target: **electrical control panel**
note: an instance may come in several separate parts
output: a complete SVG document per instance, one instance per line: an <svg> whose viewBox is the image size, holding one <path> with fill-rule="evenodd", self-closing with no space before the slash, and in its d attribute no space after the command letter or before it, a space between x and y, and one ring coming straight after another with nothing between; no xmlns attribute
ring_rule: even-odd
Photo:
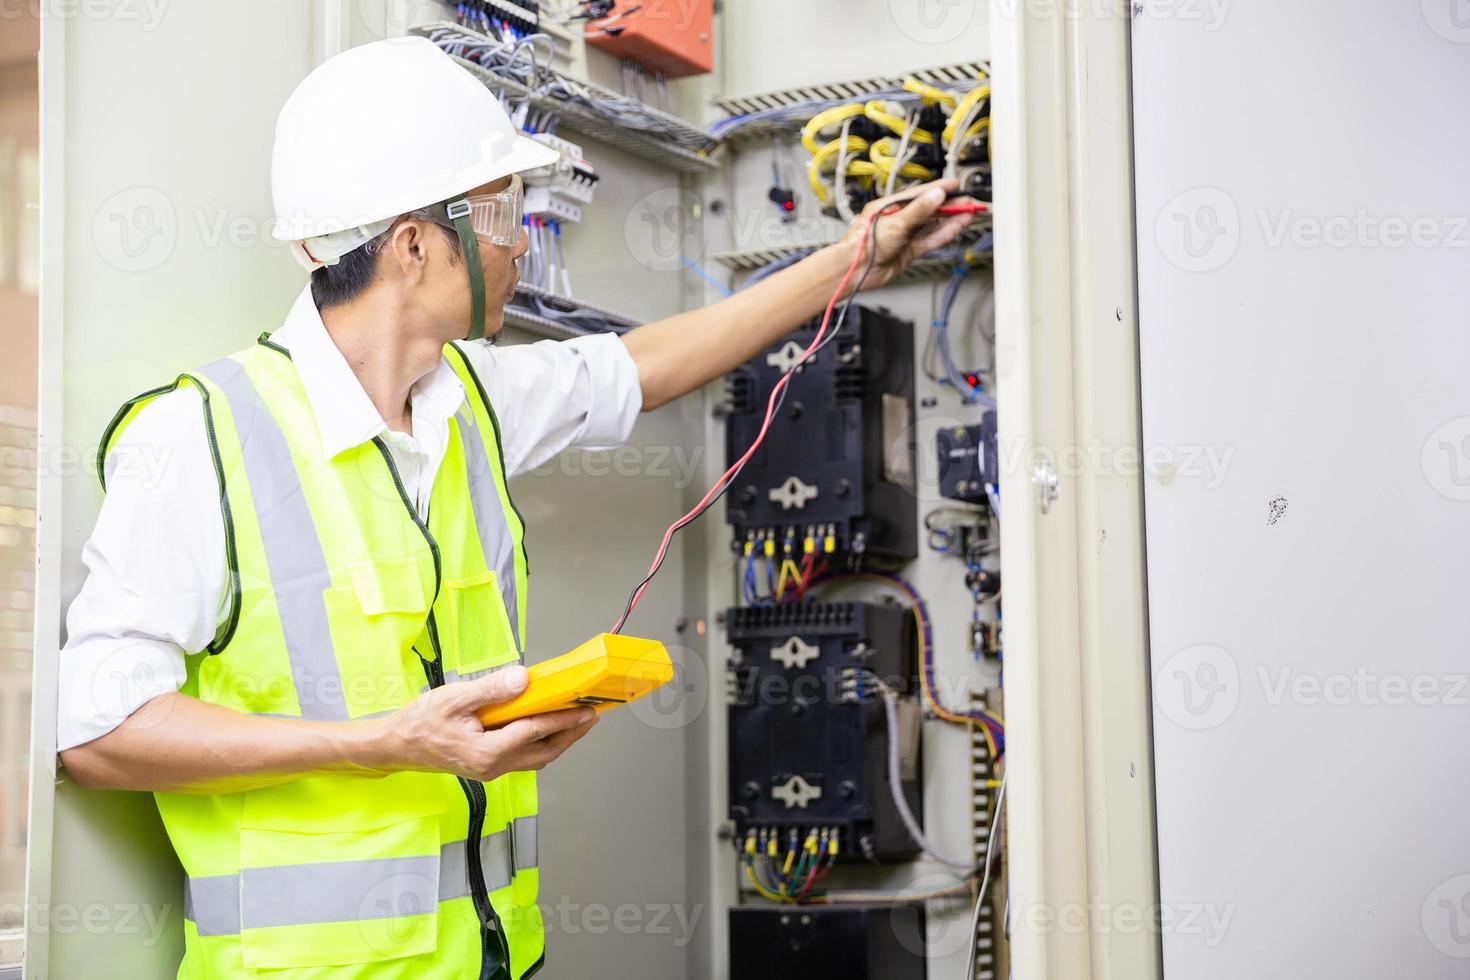
<svg viewBox="0 0 1470 980"><path fill-rule="evenodd" d="M831 977L846 980L925 980L925 914L921 904L882 905L816 905L797 908L767 907L738 907L730 909L730 980L824 980Z"/></svg>
<svg viewBox="0 0 1470 980"><path fill-rule="evenodd" d="M914 349L912 324L870 307L853 306L844 325L792 375L771 426L780 437L768 439L751 458L730 487L726 520L732 525L735 547L773 540L781 547L810 539L829 551L896 566L917 555L917 512L914 458ZM728 383L727 458L733 464L756 439L772 392L781 374L797 363L814 338L820 322L813 320L732 373Z"/></svg>
<svg viewBox="0 0 1470 980"><path fill-rule="evenodd" d="M939 430L936 437L938 484L940 493L948 498L975 503L986 503L987 487L996 488L999 483L999 470L996 419L995 411L984 413L980 425L946 427Z"/></svg>
<svg viewBox="0 0 1470 980"><path fill-rule="evenodd" d="M837 855L880 860L909 858L918 852L895 807L890 787L884 710L869 672L903 695L917 690L913 613L903 608L854 602L816 603L737 608L726 612L726 628L733 651L729 664L729 811L741 846L754 839L762 854L772 844L783 855L793 834L802 839L815 830L823 840L835 834ZM914 726L899 734L902 790L916 816L922 808L916 716L904 711Z"/></svg>
<svg viewBox="0 0 1470 980"><path fill-rule="evenodd" d="M608 8L605 17L588 21L585 37L588 44L637 63L646 70L658 73L669 79L709 73L713 66L713 16L714 0L681 0L677 4L658 0L618 0L612 3L603 0L602 4Z"/></svg>

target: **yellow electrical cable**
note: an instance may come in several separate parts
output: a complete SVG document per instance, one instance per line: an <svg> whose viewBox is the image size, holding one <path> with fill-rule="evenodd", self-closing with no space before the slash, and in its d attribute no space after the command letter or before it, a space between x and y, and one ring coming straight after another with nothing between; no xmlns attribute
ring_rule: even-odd
<svg viewBox="0 0 1470 980"><path fill-rule="evenodd" d="M927 104L939 104L952 107L956 101L954 95L910 77L903 80L903 90L920 95L922 100Z"/></svg>
<svg viewBox="0 0 1470 980"><path fill-rule="evenodd" d="M778 596L784 592L784 583L788 577L795 583L801 581L801 571L792 558L787 558L783 560L780 575L780 582L783 583L783 587L778 589Z"/></svg>
<svg viewBox="0 0 1470 980"><path fill-rule="evenodd" d="M766 899L780 903L787 902L784 898L768 891L758 880L754 871L753 863L747 861L745 868L748 877L751 884L756 891Z"/></svg>
<svg viewBox="0 0 1470 980"><path fill-rule="evenodd" d="M819 148L808 162L807 172L810 185L823 205L831 203L832 197L829 189L823 179L825 165L840 153L843 147L843 140L839 137ZM852 175L860 178L874 176L877 172L875 167L869 160L850 160L847 167L846 175ZM869 151L869 142L859 137L848 136L847 147L851 153L864 153Z"/></svg>
<svg viewBox="0 0 1470 980"><path fill-rule="evenodd" d="M844 142L842 138L837 138L820 147L813 155L809 165L815 165L820 167L842 151ZM869 152L870 146L868 141L860 137L848 136L846 142L848 151L857 154Z"/></svg>
<svg viewBox="0 0 1470 980"><path fill-rule="evenodd" d="M941 135L942 145L949 146L954 137L954 130L966 117L973 106L983 99L988 98L991 93L991 87L987 83L969 91L962 97L949 116Z"/></svg>
<svg viewBox="0 0 1470 980"><path fill-rule="evenodd" d="M983 131L988 129L991 121L989 117L983 117L972 125L960 140L961 145L975 138Z"/></svg>
<svg viewBox="0 0 1470 980"><path fill-rule="evenodd" d="M830 108L816 114L802 127L801 142L810 154L816 154L818 150L816 138L822 130L851 118L864 115L864 107L859 103L851 103Z"/></svg>
<svg viewBox="0 0 1470 980"><path fill-rule="evenodd" d="M869 158L878 171L878 176L885 179L897 162L896 153L898 140L892 137L885 137L872 143L869 149ZM899 172L900 176L909 179L932 180L935 176L932 170L914 162L910 161L904 163Z"/></svg>
<svg viewBox="0 0 1470 980"><path fill-rule="evenodd" d="M908 121L904 117L888 111L887 105L880 100L871 100L864 105L864 114L870 120L884 126L901 137L908 128ZM932 132L916 127L910 135L910 143L933 144L936 138Z"/></svg>
<svg viewBox="0 0 1470 980"><path fill-rule="evenodd" d="M825 206L831 202L831 195L821 178L820 170L814 159L807 164L807 174L810 186L820 202Z"/></svg>

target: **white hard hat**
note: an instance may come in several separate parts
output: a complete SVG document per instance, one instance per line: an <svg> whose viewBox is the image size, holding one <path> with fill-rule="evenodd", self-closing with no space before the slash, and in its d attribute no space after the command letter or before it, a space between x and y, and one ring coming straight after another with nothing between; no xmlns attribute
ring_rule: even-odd
<svg viewBox="0 0 1470 980"><path fill-rule="evenodd" d="M424 37L401 37L362 45L332 57L309 74L292 93L278 117L272 161L272 188L276 217L271 233L276 240L303 243L310 249L301 259L309 267L331 262L384 230L395 216L437 203L504 176L556 162L557 152L519 133L494 93Z"/></svg>

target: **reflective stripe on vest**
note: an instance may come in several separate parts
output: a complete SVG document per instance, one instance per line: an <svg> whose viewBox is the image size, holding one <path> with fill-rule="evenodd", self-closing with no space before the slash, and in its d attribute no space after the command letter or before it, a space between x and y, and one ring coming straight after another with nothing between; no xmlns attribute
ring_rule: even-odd
<svg viewBox="0 0 1470 980"><path fill-rule="evenodd" d="M332 584L328 567L284 433L260 398L242 365L227 357L203 367L197 372L215 383L225 395L239 433L245 473L252 492L266 559L275 595L302 718L317 720L346 720L348 716L326 611L320 595Z"/></svg>
<svg viewBox="0 0 1470 980"><path fill-rule="evenodd" d="M519 649L524 649L519 621L515 567L516 548L482 441L466 422L460 413L453 416L464 448L470 495L486 565L496 572L513 636Z"/></svg>
<svg viewBox="0 0 1470 980"><path fill-rule="evenodd" d="M442 845L439 855L245 869L244 873L187 878L185 886L184 917L195 923L199 936L236 935L244 928L315 924L405 915L408 910L426 914L438 903L471 896L465 839ZM510 885L514 873L538 866L536 817L520 817L508 828L482 837L479 850L488 891L495 892ZM242 894L248 897L242 908Z"/></svg>

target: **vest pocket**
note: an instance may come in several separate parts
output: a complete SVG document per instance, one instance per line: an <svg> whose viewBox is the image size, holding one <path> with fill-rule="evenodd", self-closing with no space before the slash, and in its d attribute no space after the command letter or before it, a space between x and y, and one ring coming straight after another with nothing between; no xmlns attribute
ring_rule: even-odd
<svg viewBox="0 0 1470 980"><path fill-rule="evenodd" d="M240 892L242 958L247 969L305 968L379 962L433 952L437 945L440 856L438 818L425 815L375 829L336 833L300 833L278 829L242 828Z"/></svg>
<svg viewBox="0 0 1470 980"><path fill-rule="evenodd" d="M408 680L418 675L418 658L411 647L422 630L429 611L419 564L414 558L359 561L348 568L348 583L325 590L323 595L340 681L340 693L348 719L389 711L405 705L418 691Z"/></svg>
<svg viewBox="0 0 1470 980"><path fill-rule="evenodd" d="M448 666L454 668L461 677L466 674L518 661L519 655L496 572L492 570L479 575L444 582L441 625Z"/></svg>

